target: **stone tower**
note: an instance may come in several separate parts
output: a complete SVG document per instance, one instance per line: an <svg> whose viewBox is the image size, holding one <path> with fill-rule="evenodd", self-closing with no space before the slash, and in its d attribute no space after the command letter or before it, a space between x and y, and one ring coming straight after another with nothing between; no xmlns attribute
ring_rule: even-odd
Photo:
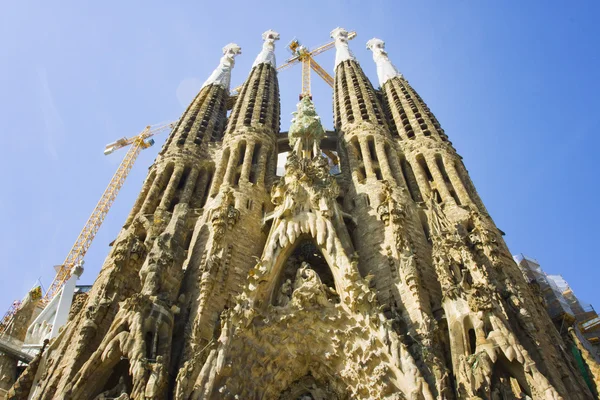
<svg viewBox="0 0 600 400"><path fill-rule="evenodd" d="M301 98L288 132L280 132L279 91L274 50L279 35L273 31L263 33L264 45L237 97L229 94L230 75L239 46L226 45L222 60L177 124L153 166L122 232L118 236L87 301L17 382L8 398L57 399L524 399L593 399L597 389L586 385L541 303L526 283L478 196L462 162L427 105L392 64L379 38L367 42L377 66L380 89L375 89L348 47L348 33L340 27L332 31L336 52L333 104L335 132L325 131L310 97ZM340 159L341 173L333 174L325 152L334 149ZM288 149L284 176L275 176L277 154Z"/></svg>

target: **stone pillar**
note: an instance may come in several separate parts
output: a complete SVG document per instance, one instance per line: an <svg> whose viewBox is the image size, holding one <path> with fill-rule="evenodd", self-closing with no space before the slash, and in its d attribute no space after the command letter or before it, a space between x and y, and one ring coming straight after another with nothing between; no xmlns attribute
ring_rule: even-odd
<svg viewBox="0 0 600 400"><path fill-rule="evenodd" d="M459 176L455 168L454 164L451 160L447 155L443 155L442 160L445 166L447 173L452 184L462 204L468 204L472 203L470 197Z"/></svg>
<svg viewBox="0 0 600 400"><path fill-rule="evenodd" d="M250 173L251 165L252 158L255 145L254 142L249 141L246 145L246 149L241 171L241 177L240 181L248 182Z"/></svg>
<svg viewBox="0 0 600 400"><path fill-rule="evenodd" d="M389 181L393 181L399 184L396 180L395 174L391 171L390 162L387 157L382 139L381 139L375 141L376 152L379 162L380 170L381 168L383 178Z"/></svg>
<svg viewBox="0 0 600 400"><path fill-rule="evenodd" d="M431 196L431 186L429 181L426 175L418 161L414 158L415 162L411 163L414 174L421 193L425 200Z"/></svg>
<svg viewBox="0 0 600 400"><path fill-rule="evenodd" d="M175 194L176 189L182 176L184 167L182 166L177 166L174 170L173 174L172 174L170 179L165 190L160 203L159 208L165 209L169 208Z"/></svg>
<svg viewBox="0 0 600 400"><path fill-rule="evenodd" d="M446 183L440 170L439 169L434 157L430 155L425 158L430 171L434 179L435 185L439 192L441 197L444 202L449 203L455 204L455 200L451 195Z"/></svg>
<svg viewBox="0 0 600 400"><path fill-rule="evenodd" d="M181 203L189 203L190 201L196 185L199 172L199 168L192 168L188 176L181 198Z"/></svg>
<svg viewBox="0 0 600 400"><path fill-rule="evenodd" d="M232 185L232 177L237 166L238 159L239 155L239 147L237 143L235 144L236 148L234 149L230 149L230 155L226 169L225 175L222 184L225 185Z"/></svg>

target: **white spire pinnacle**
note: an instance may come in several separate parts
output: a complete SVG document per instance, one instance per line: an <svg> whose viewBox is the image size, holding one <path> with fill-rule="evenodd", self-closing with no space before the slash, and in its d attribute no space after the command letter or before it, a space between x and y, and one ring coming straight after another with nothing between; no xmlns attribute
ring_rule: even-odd
<svg viewBox="0 0 600 400"><path fill-rule="evenodd" d="M338 27L331 31L330 35L335 41L336 53L335 66L334 68L338 66L341 62L348 60L352 60L357 61L353 54L350 50L348 44L348 32L343 28Z"/></svg>
<svg viewBox="0 0 600 400"><path fill-rule="evenodd" d="M230 43L223 48L223 53L224 55L220 60L219 66L214 70L210 76L201 87L203 88L211 84L222 86L227 91L229 92L231 76L231 71L235 63L234 58L241 53L241 47L234 43Z"/></svg>
<svg viewBox="0 0 600 400"><path fill-rule="evenodd" d="M385 49L385 43L382 39L374 38L367 42L366 47L373 52L373 58L377 66L377 72L380 86L382 87L389 79L396 77L403 77L402 75L391 62Z"/></svg>
<svg viewBox="0 0 600 400"><path fill-rule="evenodd" d="M258 65L263 63L267 63L271 64L276 69L276 61L274 52L275 46L275 41L280 39L279 33L272 30L268 30L261 35L264 41L262 50L258 55L253 64L252 67L256 67Z"/></svg>

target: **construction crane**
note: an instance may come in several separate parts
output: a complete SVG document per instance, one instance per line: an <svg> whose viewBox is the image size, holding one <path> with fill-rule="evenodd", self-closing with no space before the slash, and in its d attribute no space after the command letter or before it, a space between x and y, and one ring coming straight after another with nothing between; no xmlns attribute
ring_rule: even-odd
<svg viewBox="0 0 600 400"><path fill-rule="evenodd" d="M41 300L41 304L45 306L53 299L71 276L74 267L80 265L96 234L104 220L125 180L133 166L141 150L153 146L154 140L150 137L167 130L173 130L175 122L154 126L147 126L139 135L129 138L122 138L105 146L104 154L108 155L121 148L131 146L116 171L72 247L63 263L56 267L56 276ZM15 300L0 322L0 335L10 326L15 314L20 308L21 302Z"/></svg>
<svg viewBox="0 0 600 400"><path fill-rule="evenodd" d="M105 218L117 195L141 151L153 145L155 141L150 137L167 130L172 130L176 124L173 122L152 127L148 125L139 135L129 138L122 138L105 146L104 154L108 155L121 148L131 146L120 164L85 225L63 263L57 267L57 273L52 283L42 299L43 303L47 304L60 290L71 276L73 268L81 263L95 236Z"/></svg>
<svg viewBox="0 0 600 400"><path fill-rule="evenodd" d="M335 47L335 40L318 47L311 51L300 43L297 39L293 39L288 45L288 49L292 52L293 57L289 58L285 63L277 68L277 72L286 69L298 63L302 63L302 91L299 97L311 96L311 69L315 71L329 86L333 87L334 81L333 77L326 72L314 59L315 56ZM350 40L356 37L356 32L349 32L348 39ZM241 85L233 90L233 94L240 93Z"/></svg>

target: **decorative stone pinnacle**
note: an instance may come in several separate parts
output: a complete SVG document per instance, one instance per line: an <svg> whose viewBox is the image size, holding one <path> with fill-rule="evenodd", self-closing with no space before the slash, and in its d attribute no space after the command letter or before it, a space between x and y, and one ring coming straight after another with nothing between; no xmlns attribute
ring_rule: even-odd
<svg viewBox="0 0 600 400"><path fill-rule="evenodd" d="M288 133L290 146L292 147L294 153L300 158L306 158L310 159L316 155L320 155L319 144L325 133L320 118L317 114L315 107L309 96L304 96L297 106L297 111L292 113L293 117L291 125Z"/></svg>
<svg viewBox="0 0 600 400"><path fill-rule="evenodd" d="M335 68L342 62L348 60L352 60L357 61L353 54L350 50L348 44L348 31L343 28L338 27L331 31L330 35L335 41L336 53Z"/></svg>
<svg viewBox="0 0 600 400"><path fill-rule="evenodd" d="M390 79L396 77L403 77L402 75L391 62L385 49L385 43L382 39L374 38L367 42L366 47L373 52L373 58L377 66L377 72L380 86L383 86Z"/></svg>
<svg viewBox="0 0 600 400"><path fill-rule="evenodd" d="M234 43L230 43L223 48L223 56L220 60L219 66L216 68L202 86L203 88L211 84L222 86L225 90L229 91L231 76L231 71L235 63L235 57L241 53L241 47Z"/></svg>
<svg viewBox="0 0 600 400"><path fill-rule="evenodd" d="M264 41L262 50L258 55L253 64L252 67L256 67L258 65L263 63L267 63L271 64L276 69L276 61L274 52L275 46L275 41L280 39L280 34L273 30L268 30L261 35Z"/></svg>

